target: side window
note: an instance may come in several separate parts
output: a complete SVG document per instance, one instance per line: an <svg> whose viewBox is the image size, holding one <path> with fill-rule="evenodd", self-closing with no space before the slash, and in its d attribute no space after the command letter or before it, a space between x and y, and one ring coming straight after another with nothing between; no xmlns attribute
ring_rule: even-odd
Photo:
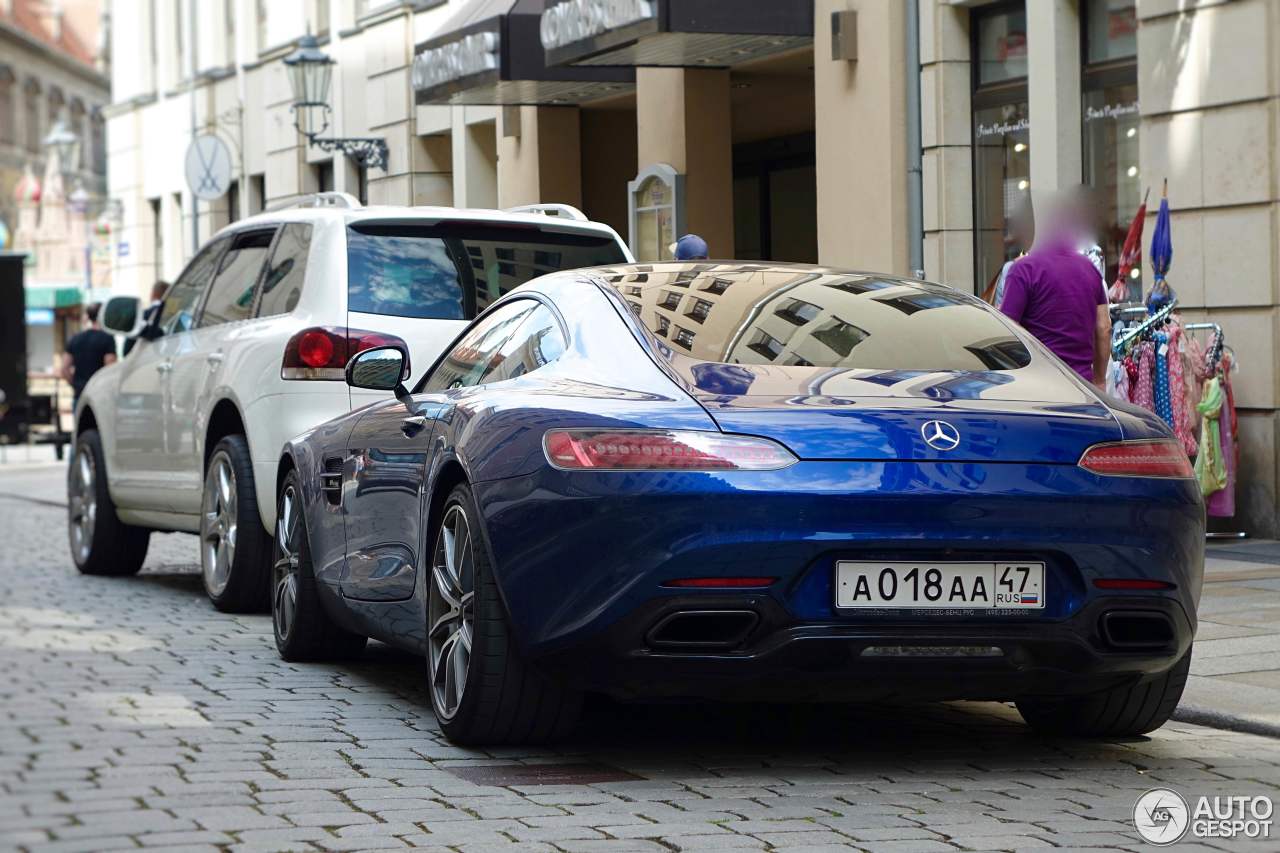
<svg viewBox="0 0 1280 853"><path fill-rule="evenodd" d="M179 277L166 295L158 322L159 329L167 335L190 330L194 326L195 314L200 298L213 277L215 266L229 238L222 238L211 243L198 253Z"/></svg>
<svg viewBox="0 0 1280 853"><path fill-rule="evenodd" d="M527 314L519 325L498 349L496 354L474 384L485 384L512 379L528 374L555 360L565 351L566 343L559 324L551 311L545 305L539 304L536 308Z"/></svg>
<svg viewBox="0 0 1280 853"><path fill-rule="evenodd" d="M274 230L237 235L233 238L234 242L222 258L199 321L200 328L248 319L252 314L257 283L274 235Z"/></svg>
<svg viewBox="0 0 1280 853"><path fill-rule="evenodd" d="M290 223L282 228L274 249L263 281L258 316L263 317L289 313L296 307L302 291L312 231L312 225L301 223Z"/></svg>
<svg viewBox="0 0 1280 853"><path fill-rule="evenodd" d="M504 305L469 331L453 348L437 366L422 390L429 393L476 385L500 361L502 348L507 345L524 321L540 304L532 300L522 299Z"/></svg>

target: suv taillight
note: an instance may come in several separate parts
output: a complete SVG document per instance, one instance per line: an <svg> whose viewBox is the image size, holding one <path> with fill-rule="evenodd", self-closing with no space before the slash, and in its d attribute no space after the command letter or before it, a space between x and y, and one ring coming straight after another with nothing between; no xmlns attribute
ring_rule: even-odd
<svg viewBox="0 0 1280 853"><path fill-rule="evenodd" d="M350 358L362 351L381 346L399 346L408 352L408 345L399 337L371 331L338 327L311 327L298 332L286 344L281 371L281 378L287 380L344 380L346 365ZM406 357L405 376L410 374L410 366Z"/></svg>
<svg viewBox="0 0 1280 853"><path fill-rule="evenodd" d="M1083 468L1098 475L1165 478L1189 478L1194 476L1193 468L1180 442L1170 439L1138 440L1104 443L1092 446L1085 451L1078 464Z"/></svg>

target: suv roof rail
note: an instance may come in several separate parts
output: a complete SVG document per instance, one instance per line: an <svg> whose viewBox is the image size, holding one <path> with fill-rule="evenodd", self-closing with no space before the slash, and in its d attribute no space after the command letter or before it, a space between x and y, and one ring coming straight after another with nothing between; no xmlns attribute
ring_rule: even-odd
<svg viewBox="0 0 1280 853"><path fill-rule="evenodd" d="M588 217L579 209L571 205L559 203L542 203L513 207L505 210L510 213L526 213L535 214L558 218L564 218L576 221L588 221Z"/></svg>
<svg viewBox="0 0 1280 853"><path fill-rule="evenodd" d="M266 212L275 212L280 210L312 207L316 208L327 207L335 208L358 209L363 207L362 203L353 195L343 192L328 191L302 195L270 206L266 208Z"/></svg>

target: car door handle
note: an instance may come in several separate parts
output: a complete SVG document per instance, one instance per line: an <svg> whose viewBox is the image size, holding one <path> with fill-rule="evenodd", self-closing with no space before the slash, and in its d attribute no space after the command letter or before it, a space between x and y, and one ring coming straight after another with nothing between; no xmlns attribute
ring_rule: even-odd
<svg viewBox="0 0 1280 853"><path fill-rule="evenodd" d="M428 421L427 415L416 415L404 418L402 422L402 431L406 436L411 438L417 435L424 428Z"/></svg>
<svg viewBox="0 0 1280 853"><path fill-rule="evenodd" d="M208 354L206 361L211 367L215 367L221 364L224 358L223 353L219 352Z"/></svg>
<svg viewBox="0 0 1280 853"><path fill-rule="evenodd" d="M164 361L155 365L155 369L162 374L166 374L172 371L173 367L172 361Z"/></svg>

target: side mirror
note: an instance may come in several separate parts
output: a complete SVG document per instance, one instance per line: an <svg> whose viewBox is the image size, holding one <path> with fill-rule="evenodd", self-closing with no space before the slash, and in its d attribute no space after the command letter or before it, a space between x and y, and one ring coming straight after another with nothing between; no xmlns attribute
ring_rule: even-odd
<svg viewBox="0 0 1280 853"><path fill-rule="evenodd" d="M408 353L400 346L381 346L363 351L351 358L346 367L345 374L347 384L354 388L382 391L395 391L398 398L403 394L402 383L408 361Z"/></svg>
<svg viewBox="0 0 1280 853"><path fill-rule="evenodd" d="M108 330L121 334L132 334L137 326L141 302L137 297L125 296L116 296L110 298L103 307L101 314L102 325Z"/></svg>

